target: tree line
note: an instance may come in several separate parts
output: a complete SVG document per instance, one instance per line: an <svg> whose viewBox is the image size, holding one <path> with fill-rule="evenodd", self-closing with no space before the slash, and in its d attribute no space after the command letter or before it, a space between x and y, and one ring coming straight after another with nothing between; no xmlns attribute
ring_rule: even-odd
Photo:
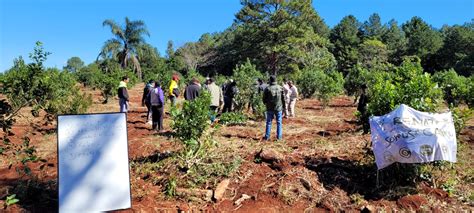
<svg viewBox="0 0 474 213"><path fill-rule="evenodd" d="M435 29L418 16L400 25L393 19L384 24L377 13L372 14L367 21L361 22L352 15L345 16L338 24L331 28L327 25L314 8L311 0L288 1L270 0L243 0L241 9L235 15L234 23L222 32L203 34L197 42L189 42L177 48L169 41L165 56L160 55L156 48L145 41L150 35L144 21L126 18L122 25L112 20L106 20L101 24L112 32L113 37L105 42L95 61L87 65L78 57L71 57L63 69L84 86L101 89L105 102L116 93L116 86L121 76L128 75L131 81L131 85L142 80L158 79L166 85L174 72L179 73L187 79L206 76L216 77L218 83L224 80L223 76L240 78L239 88L251 88L252 78L273 74L293 80L301 86L303 97L316 97L327 104L331 98L345 91L350 95L356 95L362 83L370 83L371 74L378 72L393 72L404 69L403 61L416 61L413 57L418 58L423 73L450 73L437 75L437 81L445 90L445 99L452 98L451 103L463 102L472 103L472 76L474 61L474 20L461 25L444 26L440 29ZM20 58L15 60L15 65L2 76L4 88L9 84L5 80L24 69L36 73L35 69L25 69L29 67ZM240 70L252 70L249 74ZM247 95L252 91L241 91ZM447 83L449 77L453 81Z"/></svg>

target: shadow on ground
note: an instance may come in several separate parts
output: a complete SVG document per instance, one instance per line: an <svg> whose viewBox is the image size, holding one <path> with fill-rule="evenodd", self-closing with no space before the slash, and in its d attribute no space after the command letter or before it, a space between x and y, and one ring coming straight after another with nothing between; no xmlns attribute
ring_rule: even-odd
<svg viewBox="0 0 474 213"><path fill-rule="evenodd" d="M395 175L394 172L399 172L404 169L396 168L398 166L393 164L393 167L385 169L379 172L379 187L377 187L377 169L375 164L362 164L357 161L340 159L336 157L326 158L312 158L308 157L305 159L306 167L309 169L316 172L319 180L327 190L331 190L337 187L347 192L348 195L359 193L367 200L379 200L381 199L396 200L401 197L406 195L416 193L416 188L414 183L410 177L405 176Z"/></svg>

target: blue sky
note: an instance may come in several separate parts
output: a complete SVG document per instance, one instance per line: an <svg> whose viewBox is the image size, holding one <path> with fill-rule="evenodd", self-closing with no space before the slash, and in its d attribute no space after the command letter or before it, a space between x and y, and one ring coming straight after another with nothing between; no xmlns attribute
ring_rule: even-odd
<svg viewBox="0 0 474 213"><path fill-rule="evenodd" d="M239 0L123 0L0 0L0 73L13 65L13 59L21 55L26 59L33 48L36 41L42 41L46 50L53 53L49 56L46 66L62 68L69 57L78 56L87 63L92 62L97 55L104 41L112 37L110 30L102 26L102 22L106 19L113 19L119 23L123 22L126 15L132 20L141 19L146 23L151 35L146 41L159 49L160 54L164 54L168 40L173 40L176 47L188 41L196 41L203 33L222 31L232 24L235 14L241 7ZM334 26L345 16L351 14L356 16L360 21L364 21L374 12L379 13L384 23L393 18L401 24L414 16L419 16L433 26L439 28L444 24L462 24L474 18L474 0L314 0L313 5L329 26Z"/></svg>

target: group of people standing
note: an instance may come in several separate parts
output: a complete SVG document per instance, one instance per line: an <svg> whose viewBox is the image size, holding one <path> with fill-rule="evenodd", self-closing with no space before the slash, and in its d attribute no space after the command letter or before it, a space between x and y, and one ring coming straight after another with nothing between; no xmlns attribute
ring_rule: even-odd
<svg viewBox="0 0 474 213"><path fill-rule="evenodd" d="M263 102L266 107L266 127L264 139L269 141L273 118L275 118L277 125L277 140L282 139L282 118L295 117L295 107L298 96L298 90L294 83L285 79L282 86L279 85L275 76L270 76L269 84L264 83L262 79L257 79L255 88L258 94L263 93ZM224 83L221 87L217 86L214 78L207 78L205 84L202 86L197 78L193 78L186 87L184 93L185 100L192 101L198 97L203 89L207 90L210 93L211 99L210 107L211 115L210 119L213 123L216 115L220 110L222 106L222 113L231 112L233 108L235 98L239 91L237 87L237 83L231 79ZM143 91L142 101L142 105L147 107L146 123L152 124L152 129L158 131L163 131L163 116L165 101L165 97L163 89L158 81L150 80L146 85ZM121 112L127 112L129 108L129 97L127 89L127 84L129 79L126 75L119 84L118 93L120 109ZM179 83L179 75L174 74L170 82L168 94L172 107L176 105L176 99L180 96Z"/></svg>

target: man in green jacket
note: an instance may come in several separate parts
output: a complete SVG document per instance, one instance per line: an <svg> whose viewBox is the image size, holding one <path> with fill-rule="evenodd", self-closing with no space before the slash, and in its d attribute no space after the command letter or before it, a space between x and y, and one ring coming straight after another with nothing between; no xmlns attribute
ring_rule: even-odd
<svg viewBox="0 0 474 213"><path fill-rule="evenodd" d="M277 139L280 140L282 139L282 113L284 104L285 104L283 88L277 84L276 77L272 75L270 78L270 85L264 90L263 97L263 101L266 106L266 128L264 140L269 140L271 131L272 121L274 117L276 117L277 129Z"/></svg>

